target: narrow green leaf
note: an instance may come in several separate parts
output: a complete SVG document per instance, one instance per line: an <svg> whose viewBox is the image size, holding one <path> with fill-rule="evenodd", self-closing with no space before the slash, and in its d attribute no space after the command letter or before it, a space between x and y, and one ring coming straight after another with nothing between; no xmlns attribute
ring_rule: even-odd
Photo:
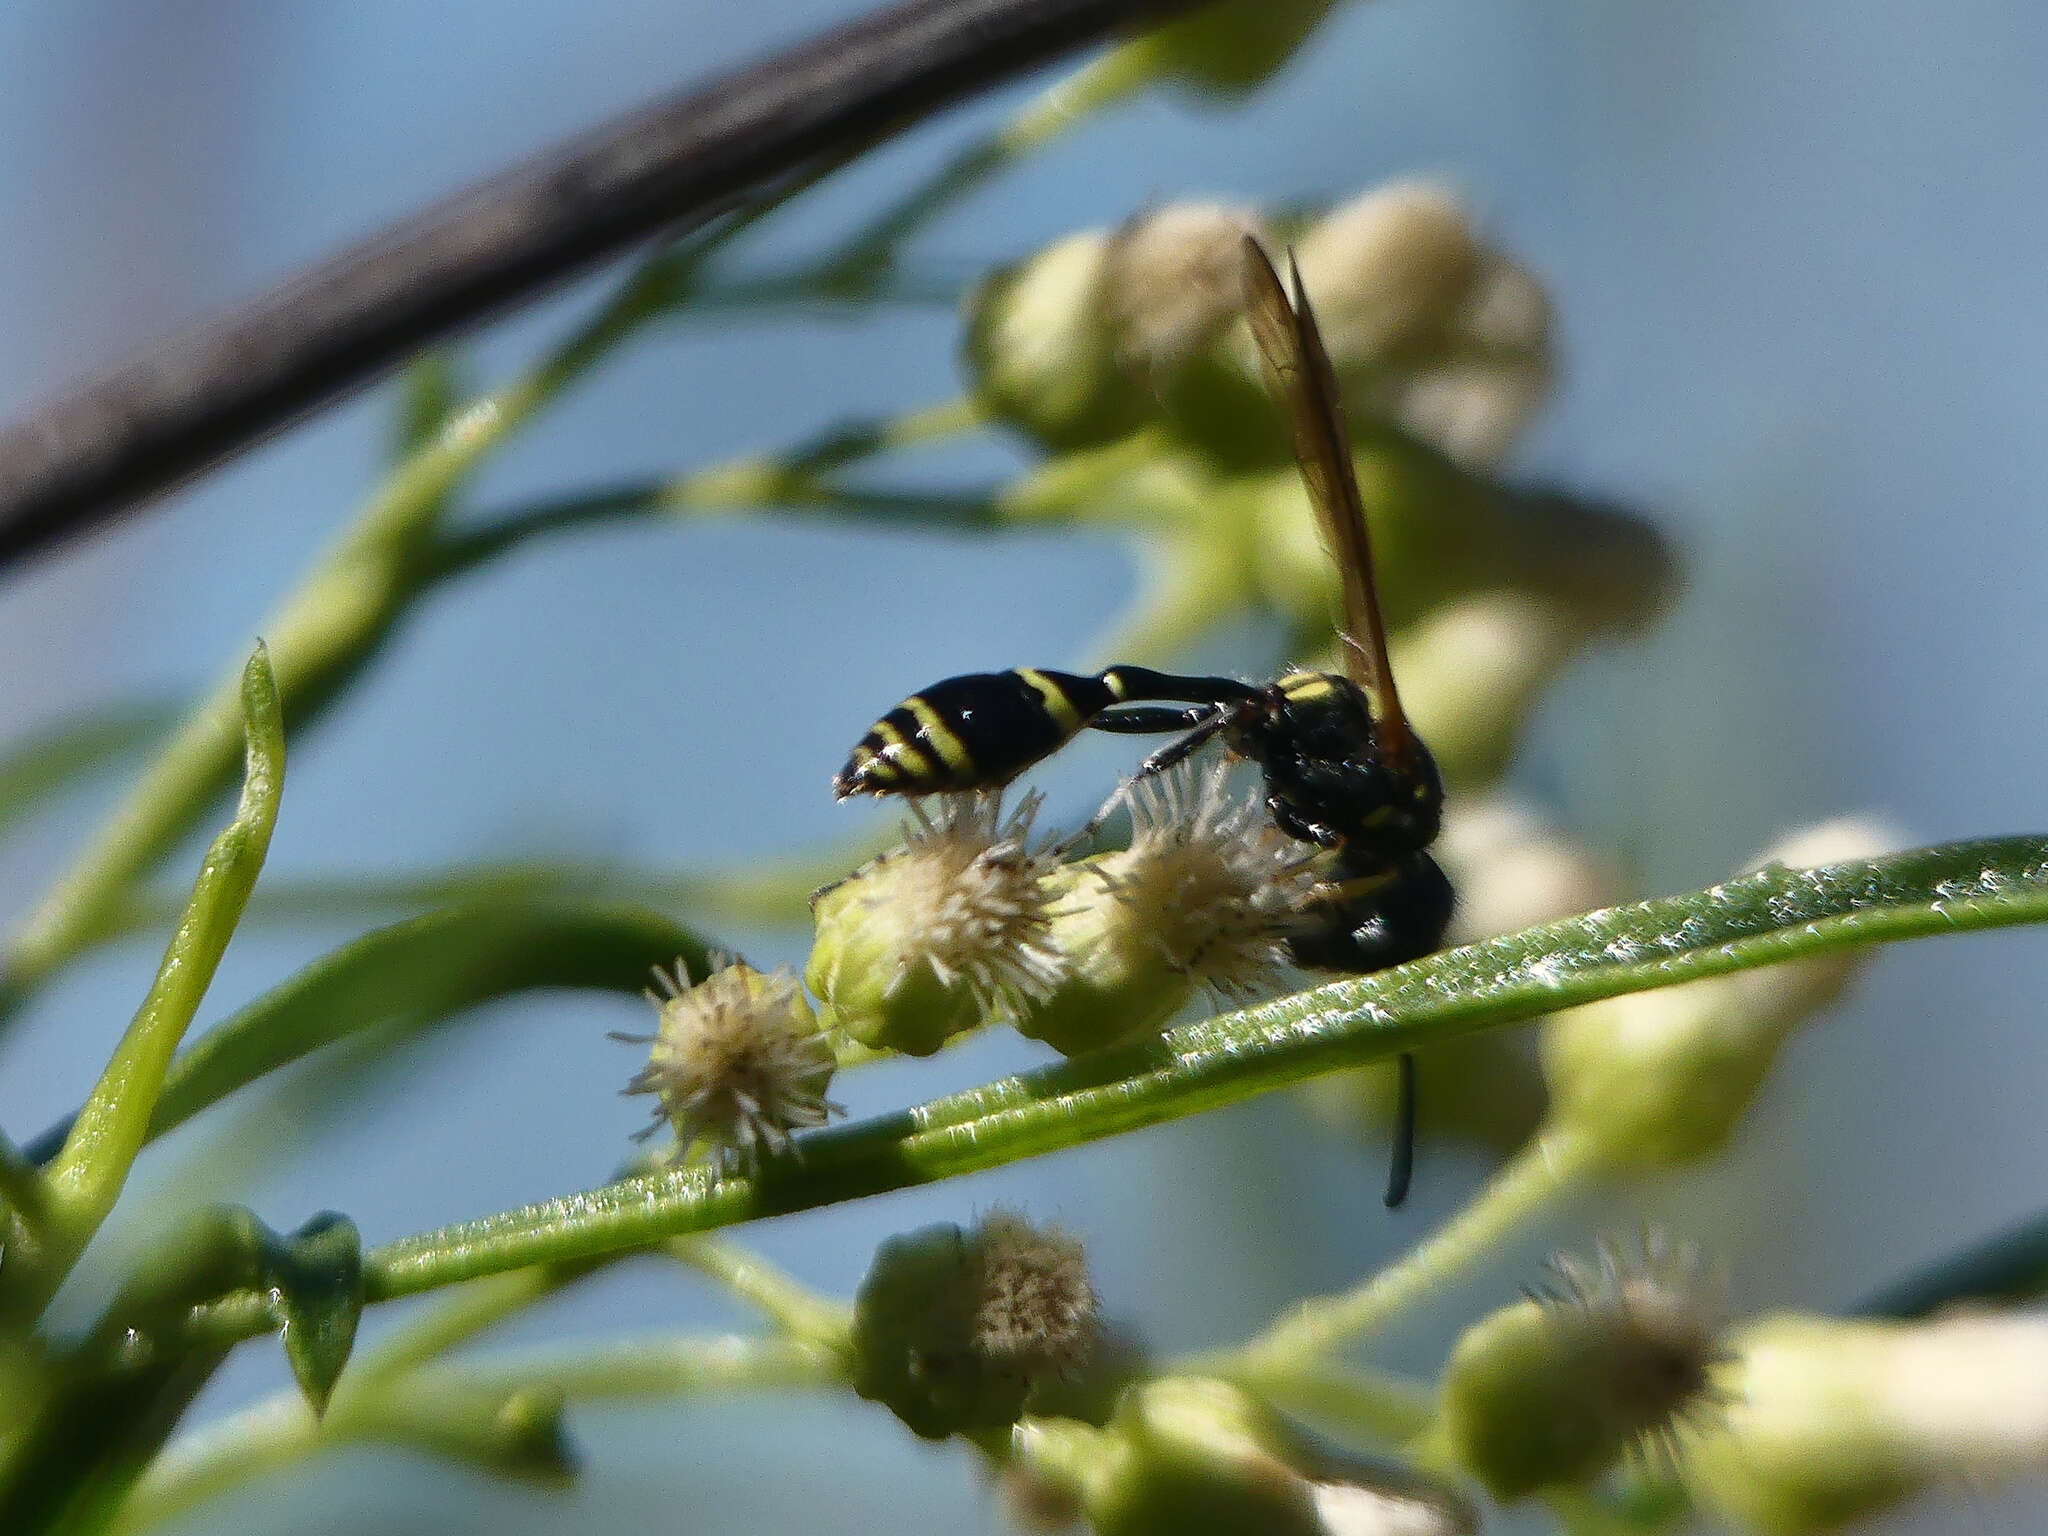
<svg viewBox="0 0 2048 1536"><path fill-rule="evenodd" d="M144 1141L173 1053L196 1012L232 934L267 853L283 784L284 744L278 696L266 650L259 644L245 669L242 694L246 746L244 784L237 815L209 848L189 901L147 996L79 1115L48 1174L54 1213L67 1230L51 1260L46 1282L52 1285L110 1210Z"/></svg>
<svg viewBox="0 0 2048 1536"><path fill-rule="evenodd" d="M0 834L8 831L58 792L91 775L120 765L160 736L176 718L176 709L164 704L139 703L105 708L65 720L21 738L0 754Z"/></svg>
<svg viewBox="0 0 2048 1536"><path fill-rule="evenodd" d="M1968 1301L2015 1303L2035 1300L2048 1293L2048 1213L2038 1215L1942 1258L1871 1295L1852 1309L1852 1315L1903 1319L1923 1317L1951 1304Z"/></svg>
<svg viewBox="0 0 2048 1536"><path fill-rule="evenodd" d="M1691 894L1604 910L1444 953L1378 975L1348 979L894 1114L800 1138L800 1155L768 1161L752 1176L694 1166L641 1177L389 1243L366 1256L366 1283L372 1300L404 1295L536 1263L593 1256L665 1237L871 1195L993 1167L1217 1107L1323 1072L1605 997L1867 944L2048 919L2048 837L2015 837L1956 844L1810 870L1775 867Z"/></svg>
<svg viewBox="0 0 2048 1536"><path fill-rule="evenodd" d="M652 967L684 958L693 974L702 975L710 962L700 937L660 914L608 902L487 900L436 912L373 932L324 957L210 1031L175 1062L159 1102L150 1135L161 1135L244 1085L335 1041L393 1022L425 1027L496 997L542 988L589 988L636 993L646 986Z"/></svg>
<svg viewBox="0 0 2048 1536"><path fill-rule="evenodd" d="M361 1239L354 1222L339 1213L323 1212L302 1225L282 1245L279 1268L284 1350L295 1377L316 1415L323 1412L352 1350L364 1301Z"/></svg>

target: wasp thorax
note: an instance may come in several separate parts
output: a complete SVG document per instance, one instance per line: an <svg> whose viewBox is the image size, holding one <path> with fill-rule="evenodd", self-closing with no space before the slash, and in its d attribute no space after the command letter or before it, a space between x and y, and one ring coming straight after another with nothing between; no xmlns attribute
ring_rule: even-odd
<svg viewBox="0 0 2048 1536"><path fill-rule="evenodd" d="M787 1146L794 1130L822 1124L835 1107L824 1097L835 1069L835 1056L793 974L764 974L735 960L693 986L680 959L671 970L655 972L660 991L646 994L659 1011L658 1029L651 1036L617 1035L619 1039L651 1045L649 1062L629 1083L626 1093L655 1095L658 1108L645 1137L665 1123L673 1128L679 1155L700 1144L732 1149L749 1158Z"/></svg>
<svg viewBox="0 0 2048 1536"><path fill-rule="evenodd" d="M1632 1450L1674 1451L1680 1431L1710 1403L1710 1375L1719 1355L1718 1286L1707 1277L1696 1250L1652 1236L1634 1256L1604 1244L1594 1267L1565 1258L1554 1261L1551 1286L1478 1322L1461 1337L1442 1380L1442 1424L1447 1443L1459 1462L1502 1500L1514 1500L1546 1487L1586 1483Z"/></svg>
<svg viewBox="0 0 2048 1536"><path fill-rule="evenodd" d="M1070 1055L1159 1030L1200 990L1238 999L1274 983L1289 962L1288 941L1318 889L1314 849L1279 833L1257 801L1230 795L1227 769L1220 763L1139 781L1128 791L1134 826L1131 847L1064 867L1045 882L1055 904L1051 943L1061 958L1061 979L1019 1014L1018 1028Z"/></svg>
<svg viewBox="0 0 2048 1536"><path fill-rule="evenodd" d="M915 1432L930 1439L1015 1424L1034 1385L1082 1368L1092 1355L1097 1335L1097 1306L1080 1243L1056 1229L1037 1227L1011 1212L995 1211L972 1230L941 1223L883 1242L857 1294L852 1339L856 1391L889 1407Z"/></svg>
<svg viewBox="0 0 2048 1536"><path fill-rule="evenodd" d="M829 1026L870 1047L924 1056L976 1025L1013 1013L1051 990L1062 974L1061 959L1051 939L1051 899L1042 881L1056 861L1030 844L1038 798L1027 797L1006 817L995 793L981 793L914 802L903 847L884 855L814 899L815 937L805 979L824 1004Z"/></svg>

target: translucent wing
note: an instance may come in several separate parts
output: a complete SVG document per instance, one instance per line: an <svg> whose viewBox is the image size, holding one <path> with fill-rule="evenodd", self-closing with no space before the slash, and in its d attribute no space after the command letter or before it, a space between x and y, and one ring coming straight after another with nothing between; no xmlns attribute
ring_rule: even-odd
<svg viewBox="0 0 2048 1536"><path fill-rule="evenodd" d="M1262 246L1249 234L1243 239L1245 310L1273 390L1285 400L1292 423L1299 466L1325 540L1340 569L1344 594L1347 672L1375 699L1381 750L1398 761L1412 755L1414 738L1399 701L1388 658L1385 632L1376 593L1369 537L1333 370L1292 260L1292 303Z"/></svg>

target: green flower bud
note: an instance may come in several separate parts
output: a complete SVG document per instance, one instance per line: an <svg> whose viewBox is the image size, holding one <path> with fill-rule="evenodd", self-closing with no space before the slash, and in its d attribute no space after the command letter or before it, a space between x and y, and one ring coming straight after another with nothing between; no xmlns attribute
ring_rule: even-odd
<svg viewBox="0 0 2048 1536"><path fill-rule="evenodd" d="M1258 88L1293 56L1333 8L1335 0L1225 0L1159 27L1144 37L1125 45L1160 75L1174 80L1195 96L1238 97Z"/></svg>
<svg viewBox="0 0 2048 1536"><path fill-rule="evenodd" d="M914 803L905 842L813 900L814 938L805 978L823 1004L827 1025L866 1046L922 1056L1050 988L1061 972L1050 940L1051 904L1041 879L1052 863L1029 845L1038 800L1029 797L1006 819L994 795L940 797L935 812Z"/></svg>
<svg viewBox="0 0 2048 1536"><path fill-rule="evenodd" d="M1132 791L1133 835L1129 850L1098 856L1064 868L1045 881L1054 912L1050 942L1062 961L1061 979L1018 1014L1018 1029L1069 1056L1158 1031L1202 988L1229 998L1256 993L1280 976L1289 961L1286 941L1317 884L1312 851L1277 831L1258 802L1229 795L1227 769L1219 763L1199 772L1188 769L1137 782Z"/></svg>
<svg viewBox="0 0 2048 1536"><path fill-rule="evenodd" d="M2029 1314L1967 1314L1914 1323L1844 1321L1797 1315L1772 1316L1750 1325L1735 1339L1735 1365L1726 1375L1726 1407L1715 1429L1688 1442L1682 1471L1695 1501L1748 1529L1785 1536L1836 1530L1932 1485L1965 1484L2048 1468L2048 1319Z"/></svg>
<svg viewBox="0 0 2048 1536"><path fill-rule="evenodd" d="M613 1034L613 1039L651 1045L649 1064L631 1079L625 1092L653 1094L658 1102L653 1122L636 1139L645 1139L665 1123L673 1127L678 1155L703 1142L751 1157L788 1147L793 1130L822 1124L837 1107L824 1098L835 1068L835 1056L795 978L785 973L763 974L735 960L693 986L680 960L670 972L654 972L661 991L646 993L660 1014L654 1035Z"/></svg>
<svg viewBox="0 0 2048 1536"><path fill-rule="evenodd" d="M1542 1050L1556 1128L1591 1140L1612 1169L1651 1169L1679 1164L1716 1152L1729 1140L1793 1029L1836 1000L1867 956L1856 951L1779 964L1593 1003L1552 1016L1543 1025ZM1825 823L1779 845L1763 862L1803 867L1874 854L1897 841L1880 828L1851 820Z"/></svg>
<svg viewBox="0 0 2048 1536"><path fill-rule="evenodd" d="M1067 1421L1028 1421L1012 1439L1019 1468L1050 1486L1064 1487L1099 1536L1454 1536L1474 1530L1471 1514L1458 1500L1398 1470L1333 1453L1244 1391L1226 1382L1201 1378L1166 1378L1130 1389L1107 1429L1097 1430Z"/></svg>
<svg viewBox="0 0 2048 1536"><path fill-rule="evenodd" d="M1560 1259L1555 1289L1496 1312L1468 1329L1456 1345L1441 1384L1441 1431L1452 1456L1505 1502L1546 1487L1585 1484L1644 1442L1668 1441L1685 1411L1701 1402L1716 1355L1716 1320L1701 1298L1694 1256L1668 1254L1653 1243L1649 1263L1627 1266L1605 1247L1597 1273Z"/></svg>
<svg viewBox="0 0 2048 1536"><path fill-rule="evenodd" d="M1104 274L1112 241L1100 231L1089 231L1060 240L1018 265L996 271L969 297L963 358L977 399L996 418L1011 423L1051 448L1073 448L1105 443L1135 428L1147 415L1145 402L1115 362L1111 329L1104 310Z"/></svg>
<svg viewBox="0 0 2048 1536"><path fill-rule="evenodd" d="M1355 411L1394 422L1464 463L1483 466L1499 462L1543 400L1551 378L1551 312L1547 296L1532 275L1504 254L1480 242L1466 213L1448 193L1426 185L1395 182L1329 212L1302 236L1295 251L1304 282L1315 303L1337 375Z"/></svg>
<svg viewBox="0 0 2048 1536"><path fill-rule="evenodd" d="M883 1242L857 1294L852 1338L855 1388L861 1397L885 1404L918 1435L934 1439L1007 1427L1017 1421L1035 1384L1081 1369L1092 1355L1096 1337L1096 1303L1080 1244L1054 1229L1037 1229L1012 1214L998 1211L968 1233L950 1224L935 1225Z"/></svg>

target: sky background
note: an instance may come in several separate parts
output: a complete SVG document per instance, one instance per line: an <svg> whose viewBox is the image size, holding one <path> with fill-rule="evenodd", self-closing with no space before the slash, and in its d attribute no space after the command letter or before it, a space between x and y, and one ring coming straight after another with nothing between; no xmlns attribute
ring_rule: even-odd
<svg viewBox="0 0 2048 1536"><path fill-rule="evenodd" d="M2048 12L2013 2L1383 0L1342 6L1309 50L1250 102L1228 111L1158 95L1109 115L956 210L920 242L934 262L971 271L1181 196L1278 203L1343 197L1396 175L1440 177L1552 285L1563 335L1564 383L1512 470L1640 506L1687 551L1691 590L1655 639L1583 664L1544 710L1514 776L1525 792L1663 892L1721 877L1793 825L1847 811L1887 815L1915 841L2042 828L2048 737L2039 676L2048 629L2042 402L2048 395ZM928 537L754 522L608 529L519 554L433 601L321 730L297 741L271 869L304 874L558 851L673 866L738 861L835 842L854 824L824 787L846 746L890 701L945 671L1081 659L1131 590L1132 568L1108 539ZM0 12L0 414L572 130L829 23L844 4L623 0L313 6L77 0ZM1391 1363L1430 1369L1463 1322L1514 1295L1550 1246L1648 1216L1704 1239L1729 1260L1739 1308L1832 1306L2040 1205L2048 940L2021 931L1910 946L1880 958L1846 1006L1794 1042L1730 1157L1570 1213L1388 1343ZM1105 1304L1167 1350L1241 1337L1304 1291L1334 1288L1408 1245L1484 1176L1480 1162L1433 1151L1408 1211L1379 1211L1380 1150L1350 1147L1275 1100L939 1188L780 1221L749 1235L808 1280L847 1292L882 1235L1011 1201L1086 1237ZM909 1509L942 1530L999 1530L1002 1519L963 1454L917 1445L880 1411L783 1402L579 1413L590 1474L575 1495L541 1500L391 1454L334 1457L301 1484L258 1486L206 1517L254 1531L893 1530ZM0 587L0 726L12 734L83 703L186 696L223 670L375 480L391 410L377 390ZM614 1093L635 1062L603 1032L645 1023L629 1000L553 997L490 1008L411 1056L339 1125L310 1115L253 1183L223 1185L281 1227L335 1206L377 1240L601 1181L642 1113ZM859 319L690 322L655 331L492 464L472 504L680 469L787 442L843 416L942 401L959 388L951 312L889 308ZM91 957L41 999L0 1065L0 1124L25 1135L81 1096L155 963L139 944ZM765 259L808 251L1037 88L1027 83L935 122L793 208L747 249ZM689 1278L646 1267L617 1273L520 1326L530 1340L737 1318ZM1036 1059L1025 1043L995 1039L843 1084L856 1115L980 1081ZM86 791L0 852L0 904L25 907L112 798ZM230 951L202 1025L348 935L342 930L248 933ZM500 379L605 289L600 276L478 334L464 352L476 378ZM2035 1531L2048 1502L1977 1490L1897 1519L1895 1531ZM1123 748L1097 742L1047 778L1063 815L1089 803ZM228 1408L283 1380L274 1349L242 1351L201 1407ZM930 456L932 473L982 479L1023 461L995 440ZM743 935L755 960L797 960L798 935ZM164 1165L205 1145L201 1125L165 1146Z"/></svg>

